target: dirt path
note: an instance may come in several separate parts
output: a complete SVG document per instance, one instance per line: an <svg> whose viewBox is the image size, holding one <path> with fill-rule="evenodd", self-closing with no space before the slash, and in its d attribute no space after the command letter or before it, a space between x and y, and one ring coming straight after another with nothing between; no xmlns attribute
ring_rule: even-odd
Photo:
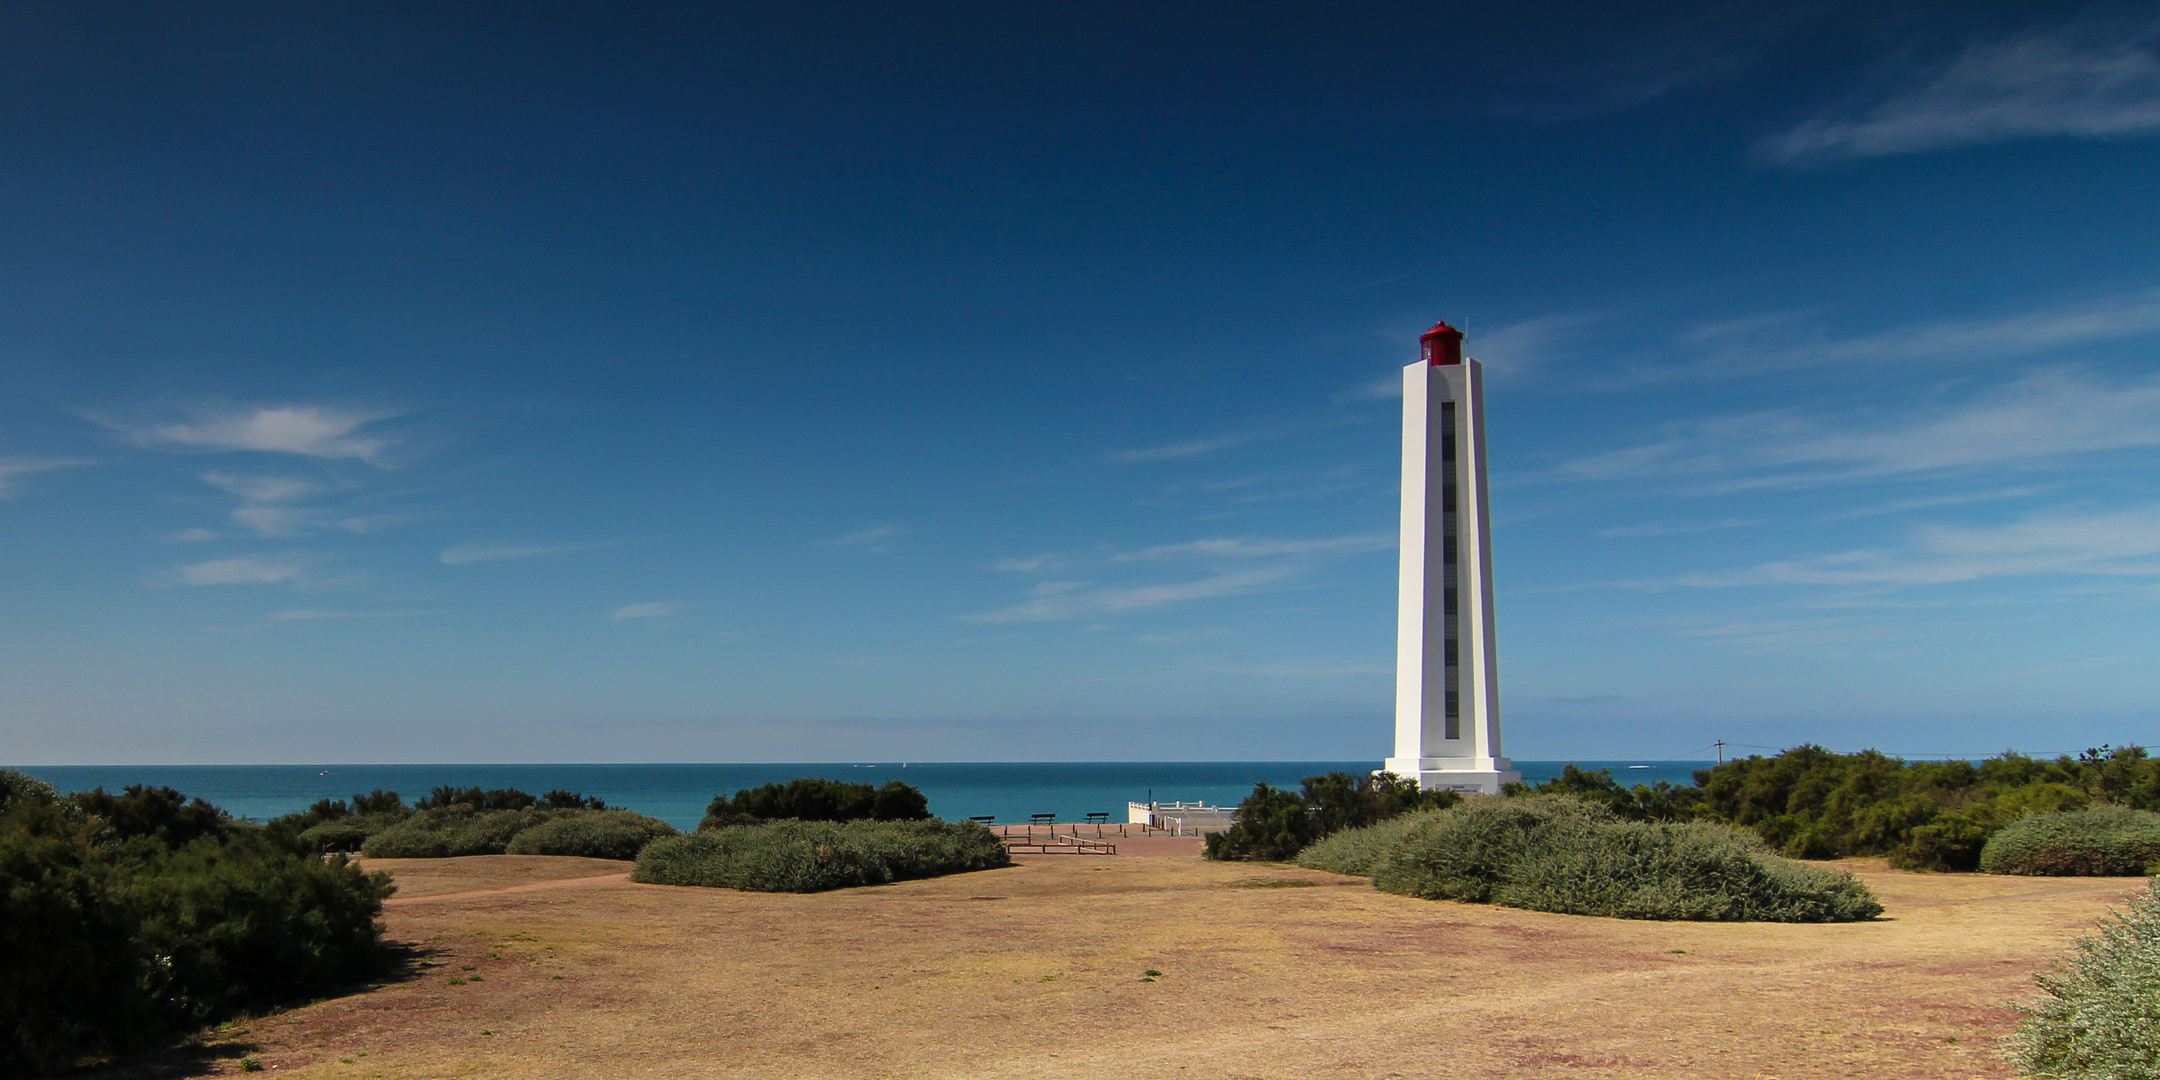
<svg viewBox="0 0 2160 1080"><path fill-rule="evenodd" d="M448 892L433 893L409 897L394 897L383 902L386 908L413 904L465 899L496 895L547 890L590 885L609 882L628 882L631 876L628 872L595 876L546 880L521 884Z"/></svg>
<svg viewBox="0 0 2160 1080"><path fill-rule="evenodd" d="M1290 868L1171 859L1042 857L1005 870L803 897L636 885L581 862L449 860L392 869L430 894L385 912L392 936L432 952L431 968L412 980L255 1022L247 1035L264 1065L305 1077L1062 1078L1150 1076L1208 1078L1912 1078L2007 1077L1993 1040L2016 1022L2008 1003L2032 995L2031 974L2141 882L1908 874L1865 862L1849 864L1888 905L1883 921L1833 926L1629 922L1420 901L1375 892L1364 881Z"/></svg>

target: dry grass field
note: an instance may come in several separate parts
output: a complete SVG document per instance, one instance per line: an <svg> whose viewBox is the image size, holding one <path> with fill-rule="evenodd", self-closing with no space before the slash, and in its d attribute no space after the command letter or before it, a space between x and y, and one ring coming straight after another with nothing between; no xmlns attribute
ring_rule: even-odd
<svg viewBox="0 0 2160 1080"><path fill-rule="evenodd" d="M775 895L630 884L622 862L503 856L380 863L402 886L385 915L392 937L421 949L416 974L378 989L261 1019L223 1038L229 1056L245 1043L268 1072L309 1077L804 1077L1452 1077L1952 1078L2008 1076L1993 1043L2015 1020L2005 1003L2031 994L2030 974L2140 882L1910 874L1852 861L1889 909L1878 923L1818 926L1628 922L1415 900L1375 892L1364 881L1285 867L1207 863L1197 858L1037 857L1005 870L820 895ZM210 1054L164 1076L239 1071L237 1057Z"/></svg>

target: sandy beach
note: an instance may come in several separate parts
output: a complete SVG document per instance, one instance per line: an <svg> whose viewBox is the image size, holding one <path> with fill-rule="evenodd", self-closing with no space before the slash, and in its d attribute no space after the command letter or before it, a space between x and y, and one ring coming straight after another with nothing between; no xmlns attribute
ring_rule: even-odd
<svg viewBox="0 0 2160 1080"><path fill-rule="evenodd" d="M385 914L391 937L419 951L412 978L254 1021L159 1076L238 1072L240 1048L280 1074L331 1077L1417 1077L2008 1077L1993 1040L2015 1022L2008 1002L2031 994L2030 975L2139 882L1916 874L1850 861L1890 909L1880 922L1825 926L1631 922L1422 901L1377 893L1361 880L1278 866L1208 863L1196 857L1028 857L1010 869L820 895L776 895L631 884L624 863L585 859L498 856L374 863L401 883Z"/></svg>

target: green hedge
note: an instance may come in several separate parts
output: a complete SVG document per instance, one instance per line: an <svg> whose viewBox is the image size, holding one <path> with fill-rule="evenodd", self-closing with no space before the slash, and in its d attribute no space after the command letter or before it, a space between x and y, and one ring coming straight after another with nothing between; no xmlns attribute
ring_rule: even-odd
<svg viewBox="0 0 2160 1080"><path fill-rule="evenodd" d="M1507 799L1478 799L1405 825L1386 823L1378 836L1343 835L1314 850L1314 868L1350 867L1367 860L1377 889L1424 898L1498 904L1534 910L1645 919L1808 922L1850 921L1878 916L1882 909L1865 887L1845 873L1776 857L1751 835L1714 823L1624 822L1604 807L1567 796L1540 795Z"/></svg>
<svg viewBox="0 0 2160 1080"><path fill-rule="evenodd" d="M897 821L929 819L926 796L912 786L896 779L878 787L863 783L808 777L736 791L733 796L718 795L709 803L700 831L775 820L834 821L866 820Z"/></svg>
<svg viewBox="0 0 2160 1080"><path fill-rule="evenodd" d="M2160 905L2149 882L2147 890L2135 896L2097 935L2080 939L2068 959L2036 979L2047 996L2021 1009L2027 1017L2003 1043L2020 1074L2071 1080L2127 1080L2160 1076L2160 947Z"/></svg>
<svg viewBox="0 0 2160 1080"><path fill-rule="evenodd" d="M680 835L679 831L664 821L624 810L604 810L574 813L553 819L516 834L505 847L507 854L575 856L626 860L635 859L644 846L656 839Z"/></svg>
<svg viewBox="0 0 2160 1080"><path fill-rule="evenodd" d="M653 841L639 856L632 880L659 884L720 887L769 892L814 892L1007 866L1012 862L1003 841L978 823L928 820L903 822L850 821L834 822L787 821L704 830L694 834Z"/></svg>
<svg viewBox="0 0 2160 1080"><path fill-rule="evenodd" d="M1398 844L1412 831L1437 816L1436 810L1403 815L1365 828L1353 828L1337 832L1303 849L1295 859L1301 867L1348 875L1370 876L1380 858Z"/></svg>
<svg viewBox="0 0 2160 1080"><path fill-rule="evenodd" d="M474 811L461 804L447 808L425 810L368 838L361 850L367 858L435 858L506 853L509 842L520 833L576 811L554 811L534 809L491 811Z"/></svg>
<svg viewBox="0 0 2160 1080"><path fill-rule="evenodd" d="M2160 814L2112 806L2096 806L2080 810L2034 814L2018 819L1992 835L1980 855L1980 869L1988 873L2068 876L2129 876L2160 872Z"/></svg>
<svg viewBox="0 0 2160 1080"><path fill-rule="evenodd" d="M378 971L382 959L376 915L392 887L386 874L364 874L349 864L294 847L286 834L236 821L212 805L164 788L131 787L117 794L99 790L62 797L25 777L0 770L0 1076L58 1070L152 1045L235 1014L270 1008L341 989Z"/></svg>
<svg viewBox="0 0 2160 1080"><path fill-rule="evenodd" d="M1295 859L1304 848L1326 836L1396 818L1406 813L1441 809L1461 803L1461 796L1453 791L1421 790L1416 781L1385 772L1354 774L1336 771L1303 779L1299 790L1277 789L1261 781L1240 803L1230 829L1207 836L1204 853L1211 860L1285 861Z"/></svg>

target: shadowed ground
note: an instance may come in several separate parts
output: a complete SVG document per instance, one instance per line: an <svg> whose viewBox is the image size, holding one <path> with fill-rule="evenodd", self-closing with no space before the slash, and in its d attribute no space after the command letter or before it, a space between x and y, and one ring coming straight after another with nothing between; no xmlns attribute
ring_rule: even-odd
<svg viewBox="0 0 2160 1080"><path fill-rule="evenodd" d="M1377 893L1361 880L1290 868L1172 858L1033 857L1010 869L806 897L636 885L620 878L626 863L504 856L377 862L403 885L385 917L393 937L432 953L420 977L249 1024L262 1064L309 1077L1485 1077L2005 1077L1992 1042L2015 1022L2006 1002L2031 995L2030 975L2140 882L1911 874L1849 861L1890 909L1882 922L1827 926L1627 922L1415 900Z"/></svg>

